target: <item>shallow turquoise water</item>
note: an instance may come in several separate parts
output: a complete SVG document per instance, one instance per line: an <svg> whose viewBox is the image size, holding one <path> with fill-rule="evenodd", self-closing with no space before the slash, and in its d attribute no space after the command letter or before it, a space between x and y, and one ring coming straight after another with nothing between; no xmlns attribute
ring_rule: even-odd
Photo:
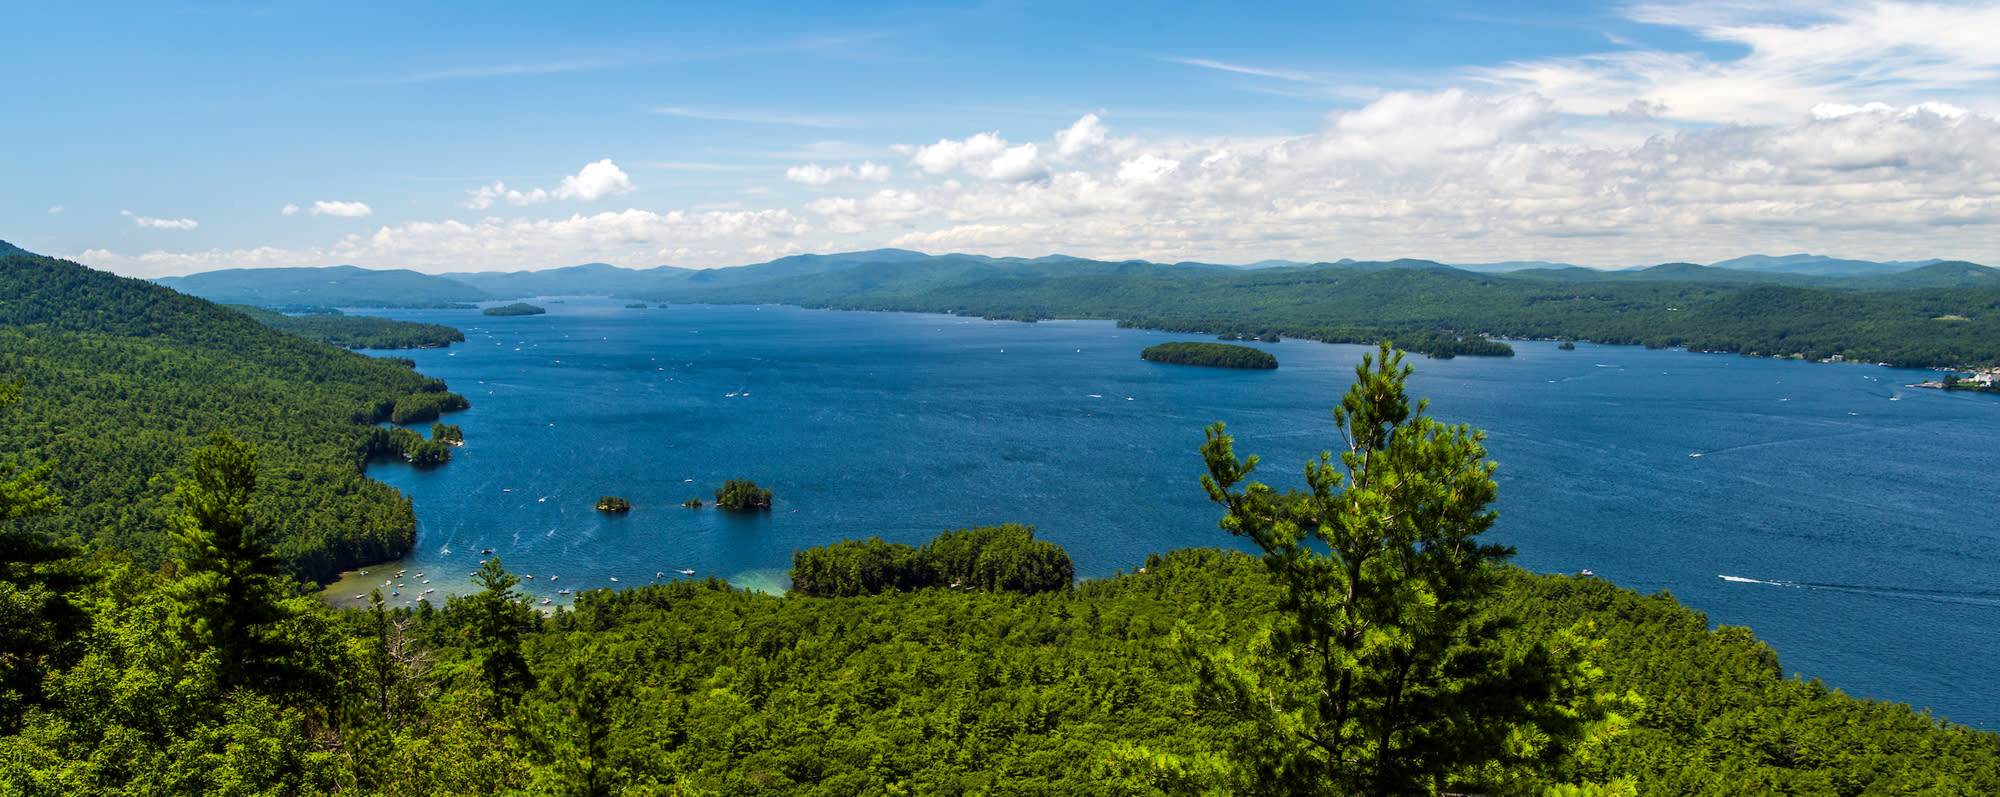
<svg viewBox="0 0 2000 797"><path fill-rule="evenodd" d="M621 302L567 298L540 317L489 318L472 311L395 311L382 314L461 327L469 341L446 350L401 352L475 403L446 420L463 426L468 443L447 467L426 471L379 464L370 473L412 495L421 524L417 548L396 567L425 572L442 593L460 589L488 547L539 597L566 603L556 590L628 586L692 571L777 590L794 549L866 535L918 544L944 529L1018 521L1068 548L1086 578L1135 568L1150 551L1232 544L1197 484L1203 425L1225 420L1243 452L1262 455L1264 481L1294 487L1305 459L1337 443L1329 414L1365 347L1268 343L1284 365L1276 372L1240 372L1146 364L1137 351L1158 341L1203 339L1088 322L1009 323L941 316L699 306L630 310ZM2000 397L1908 389L1928 373L1849 364L1814 364L1626 348L1523 343L1513 359L1414 360L1413 392L1430 398L1435 417L1484 428L1501 483L1495 538L1519 548L1518 564L1540 571L1592 570L1634 590L1668 590L1718 623L1749 626L1778 650L1783 665L1855 694L1912 703L1976 727L2000 727L1991 696L2000 684L2000 530L1984 509L2000 469ZM775 511L747 515L680 507L738 476L775 489ZM605 493L631 499L632 513L607 517L591 507ZM343 597L364 585L358 576L335 587Z"/></svg>

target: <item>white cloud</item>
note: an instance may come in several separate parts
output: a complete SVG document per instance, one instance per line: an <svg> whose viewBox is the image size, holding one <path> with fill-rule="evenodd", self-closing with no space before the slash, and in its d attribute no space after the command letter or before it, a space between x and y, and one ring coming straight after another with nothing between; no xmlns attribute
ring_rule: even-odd
<svg viewBox="0 0 2000 797"><path fill-rule="evenodd" d="M832 168L824 167L814 163L788 168L784 176L789 181L812 185L826 185L837 181L856 180L868 182L886 182L892 175L893 170L887 166L875 164L871 161L865 161L858 166L847 164Z"/></svg>
<svg viewBox="0 0 2000 797"><path fill-rule="evenodd" d="M1820 251L1873 259L1958 258L2000 263L2000 118L1953 103L1824 103L1797 107L1784 123L1666 128L1640 139L1578 135L1612 121L1563 115L1556 100L1536 95L1454 90L1386 95L1367 106L1331 113L1315 133L1263 140L1117 137L1092 114L1040 141L1011 142L992 131L900 149L911 165L897 188L815 197L797 206L614 212L556 218L413 222L387 226L318 249L151 253L131 258L94 250L77 259L124 273L171 273L250 265L357 265L439 271L532 268L595 260L644 267L669 253L677 266L736 265L783 253L892 246L1027 255L1061 252L1100 257L1247 262L1274 256L1305 260L1410 256L1464 262L1538 258L1617 267L1680 260L1707 262L1752 252ZM821 186L874 173L864 164L795 167L787 178ZM583 171L547 195L613 191L617 180L594 184Z"/></svg>
<svg viewBox="0 0 2000 797"><path fill-rule="evenodd" d="M287 203L280 208L280 214L287 216L291 216L295 215L301 211L300 207L293 203Z"/></svg>
<svg viewBox="0 0 2000 797"><path fill-rule="evenodd" d="M128 210L121 210L121 215L132 218L137 226L144 228L190 230L199 226L197 221L188 218L174 219L168 219L140 216Z"/></svg>
<svg viewBox="0 0 2000 797"><path fill-rule="evenodd" d="M1039 147L1034 143L1011 145L996 132L985 132L960 140L942 139L931 145L919 147L900 145L896 148L910 157L910 164L929 174L937 175L958 171L989 180L1014 181L1034 179L1045 175L1048 169L1039 156Z"/></svg>
<svg viewBox="0 0 2000 797"><path fill-rule="evenodd" d="M56 215L61 213L68 209L66 205L57 204L48 209L47 213L51 215Z"/></svg>
<svg viewBox="0 0 2000 797"><path fill-rule="evenodd" d="M1072 157L1104 144L1107 138L1107 129L1095 113L1085 115L1069 127L1057 133L1054 138L1057 153L1064 157Z"/></svg>
<svg viewBox="0 0 2000 797"><path fill-rule="evenodd" d="M1635 21L1679 30L1743 53L1726 57L1631 47L1610 52L1517 62L1474 71L1475 76L1507 88L1547 96L1565 113L1599 116L1624 112L1636 101L1661 110L1660 116L1692 122L1784 124L1801 108L1862 96L1905 106L1931 99L1971 103L1991 96L2000 75L2000 5L1870 0L1801 5L1763 0L1716 1L1632 6L1625 11Z"/></svg>
<svg viewBox="0 0 2000 797"><path fill-rule="evenodd" d="M372 214L372 208L365 203L357 201L350 202L338 201L315 201L310 210L311 215L325 215L350 218L367 216Z"/></svg>
<svg viewBox="0 0 2000 797"><path fill-rule="evenodd" d="M541 188L536 188L525 192L508 188L500 181L468 191L468 197L460 202L460 206L472 209L486 209L501 201L517 206L540 204L559 199L579 199L588 201L630 193L637 189L627 174L607 158L584 166L576 175L565 176L553 191Z"/></svg>

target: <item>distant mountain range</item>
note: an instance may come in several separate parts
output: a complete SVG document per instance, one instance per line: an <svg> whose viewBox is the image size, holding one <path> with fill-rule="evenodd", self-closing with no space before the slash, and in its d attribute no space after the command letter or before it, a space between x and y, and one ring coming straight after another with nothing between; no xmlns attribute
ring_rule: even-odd
<svg viewBox="0 0 2000 797"><path fill-rule="evenodd" d="M1614 271L1534 260L1454 265L1425 260L1303 262L1273 259L1239 266L1192 262L1106 261L1062 255L1028 258L959 254L932 255L903 249L879 249L846 253L795 255L751 265L710 269L662 267L632 270L599 262L537 271L424 274L404 269L374 270L353 267L224 270L156 280L159 284L211 300L271 307L423 305L494 301L536 296L587 294L669 301L748 301L795 302L848 293L901 294L987 280L1117 274L1190 275L1251 271L1382 270L1405 269L1451 271L1542 282L1691 282L1730 285L1778 284L1846 290L1879 290L2000 286L2000 272L1978 264L1935 260L1877 262L1801 254L1774 257L1754 254L1708 265L1677 263Z"/></svg>

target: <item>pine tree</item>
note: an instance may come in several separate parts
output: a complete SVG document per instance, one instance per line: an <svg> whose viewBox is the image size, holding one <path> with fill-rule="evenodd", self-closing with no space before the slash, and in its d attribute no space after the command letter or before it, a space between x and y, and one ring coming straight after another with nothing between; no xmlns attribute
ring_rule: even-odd
<svg viewBox="0 0 2000 797"><path fill-rule="evenodd" d="M1463 426L1445 426L1425 416L1426 403L1411 404L1404 387L1411 370L1386 343L1375 358L1365 356L1334 417L1347 446L1336 461L1328 451L1305 467L1306 491L1281 492L1247 479L1258 459L1238 460L1221 423L1207 429L1205 486L1212 500L1228 508L1221 527L1256 544L1281 591L1277 621L1263 642L1267 658L1248 668L1210 667L1207 676L1260 723L1262 744L1247 752L1257 790L1288 794L1406 794L1432 792L1494 771L1495 762L1548 750L1550 734L1572 734L1579 726L1531 727L1554 696L1556 676L1544 651L1505 651L1498 638L1509 623L1485 611L1499 586L1497 567L1513 550L1477 540L1493 523L1495 486L1479 433Z"/></svg>
<svg viewBox="0 0 2000 797"><path fill-rule="evenodd" d="M521 636L533 627L532 610L522 605L523 596L513 589L520 579L507 572L497 556L485 561L473 578L483 591L461 600L470 617L466 630L473 650L479 661L479 672L489 698L487 708L492 717L501 717L518 702L523 694L534 686L534 679L521 650Z"/></svg>
<svg viewBox="0 0 2000 797"><path fill-rule="evenodd" d="M292 642L278 628L296 614L288 599L295 590L268 542L269 527L252 519L249 506L257 484L258 459L256 449L219 430L211 435L209 445L196 451L174 491L184 511L173 518L172 538L179 550L179 579L172 589L178 605L176 619L181 638L191 658L213 652L218 689L246 686L264 691L283 691L295 683L299 665Z"/></svg>
<svg viewBox="0 0 2000 797"><path fill-rule="evenodd" d="M21 706L41 701L43 676L67 659L74 640L88 624L87 615L68 598L88 581L77 569L74 549L49 542L37 533L10 525L0 528L0 731L11 731L22 714ZM61 500L46 489L43 481L54 469L52 461L25 468L0 465L0 522L50 514L58 508ZM0 383L0 409L17 402L22 382Z"/></svg>

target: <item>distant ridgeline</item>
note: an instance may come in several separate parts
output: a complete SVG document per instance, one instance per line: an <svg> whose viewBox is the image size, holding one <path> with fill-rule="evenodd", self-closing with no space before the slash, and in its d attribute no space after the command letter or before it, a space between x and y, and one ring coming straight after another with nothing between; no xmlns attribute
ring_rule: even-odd
<svg viewBox="0 0 2000 797"><path fill-rule="evenodd" d="M1170 342L1149 347L1141 351L1141 358L1153 362L1169 364L1257 370L1273 370L1279 366L1275 356L1265 351L1241 345L1199 342Z"/></svg>
<svg viewBox="0 0 2000 797"><path fill-rule="evenodd" d="M442 348L465 340L463 332L450 326L393 320L369 316L352 316L330 309L299 316L290 316L249 305L231 304L225 306L243 313L267 326L318 342L350 349Z"/></svg>
<svg viewBox="0 0 2000 797"><path fill-rule="evenodd" d="M1737 259L1724 268L1675 263L1617 272L1539 264L1502 273L1475 272L1423 260L1291 264L1249 269L1194 263L1111 262L1060 256L1027 259L886 249L830 255L798 255L742 267L700 270L665 267L637 270L594 264L535 272L434 275L342 268L227 271L161 281L207 297L261 305L356 305L356 291L372 290L373 303L483 300L573 292L656 302L777 303L819 308L931 312L1027 321L1059 318L1116 320L1131 326L1189 333L1274 335L1338 343L1394 342L1398 347L1435 356L1511 354L1511 346L1489 338L1572 340L1817 359L1833 358L1911 366L2000 365L2000 271L1963 261L1879 264L1805 257ZM1820 274L1776 270L1796 267Z"/></svg>
<svg viewBox="0 0 2000 797"><path fill-rule="evenodd" d="M416 523L407 498L362 473L369 456L387 454L440 461L449 458L447 445L426 443L414 432L376 427L380 421L422 422L468 403L400 361L371 359L266 327L243 314L139 280L125 279L45 256L0 257L0 379L23 381L20 403L0 412L0 449L15 463L55 462L48 486L64 500L61 512L18 522L66 541L95 542L132 552L155 565L170 555L167 518L179 509L169 494L184 456L220 427L260 449L260 478L253 509L257 522L276 526L275 547L291 572L304 579L323 580L344 569L397 556L413 543Z"/></svg>

